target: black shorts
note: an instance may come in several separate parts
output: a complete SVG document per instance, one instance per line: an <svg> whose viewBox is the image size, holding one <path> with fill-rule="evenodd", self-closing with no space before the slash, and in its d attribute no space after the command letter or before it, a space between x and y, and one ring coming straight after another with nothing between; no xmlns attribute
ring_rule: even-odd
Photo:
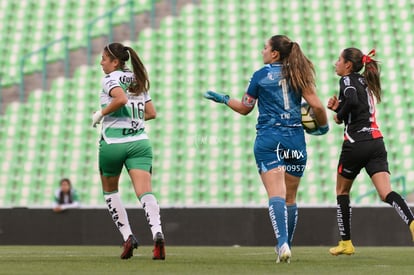
<svg viewBox="0 0 414 275"><path fill-rule="evenodd" d="M378 138L378 139L362 141L352 143L348 141L345 141L342 146L342 151L339 159L338 168L338 174L339 174L348 179L355 179L363 167L371 178L377 172L389 172L387 157L387 153L384 142L382 138Z"/></svg>

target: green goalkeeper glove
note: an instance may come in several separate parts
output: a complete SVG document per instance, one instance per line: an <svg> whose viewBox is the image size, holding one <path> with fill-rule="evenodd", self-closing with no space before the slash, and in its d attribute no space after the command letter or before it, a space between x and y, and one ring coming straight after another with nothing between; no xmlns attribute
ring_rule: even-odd
<svg viewBox="0 0 414 275"><path fill-rule="evenodd" d="M230 97L227 95L220 94L213 91L208 91L202 95L206 98L219 103L223 103L227 105L229 100L230 100Z"/></svg>
<svg viewBox="0 0 414 275"><path fill-rule="evenodd" d="M320 126L314 130L306 130L306 134L307 133L311 135L314 135L319 136L317 135L322 135L326 134L329 130L329 126L327 123L326 125Z"/></svg>

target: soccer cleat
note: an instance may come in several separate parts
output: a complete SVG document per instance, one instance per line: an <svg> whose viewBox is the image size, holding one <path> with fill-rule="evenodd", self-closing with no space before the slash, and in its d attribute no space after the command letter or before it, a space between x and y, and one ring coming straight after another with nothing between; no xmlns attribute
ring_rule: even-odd
<svg viewBox="0 0 414 275"><path fill-rule="evenodd" d="M413 220L410 224L409 228L411 232L413 241L414 243L414 222Z"/></svg>
<svg viewBox="0 0 414 275"><path fill-rule="evenodd" d="M355 253L355 249L353 245L351 240L347 240L345 241L339 241L338 246L334 247L329 249L329 251L332 255L337 256L342 254L347 255L351 255Z"/></svg>
<svg viewBox="0 0 414 275"><path fill-rule="evenodd" d="M291 253L289 246L287 243L285 243L278 249L276 248L275 250L278 255L277 256L276 264L277 263L283 262L290 263Z"/></svg>
<svg viewBox="0 0 414 275"><path fill-rule="evenodd" d="M132 235L130 235L127 240L123 243L123 252L121 255L121 259L128 259L132 257L133 255L133 249L136 249L138 246L138 242L134 236Z"/></svg>
<svg viewBox="0 0 414 275"><path fill-rule="evenodd" d="M153 261L154 260L164 260L165 258L165 243L164 236L161 232L157 232L154 238Z"/></svg>

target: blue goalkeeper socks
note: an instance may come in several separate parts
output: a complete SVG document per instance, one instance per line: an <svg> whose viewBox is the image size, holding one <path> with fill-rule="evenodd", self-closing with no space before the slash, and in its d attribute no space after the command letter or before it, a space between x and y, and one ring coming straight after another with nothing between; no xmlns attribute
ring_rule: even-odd
<svg viewBox="0 0 414 275"><path fill-rule="evenodd" d="M285 199L278 197L271 197L269 200L269 214L270 218L275 234L276 238L278 242L278 247L282 246L284 243L288 243L287 222L287 211Z"/></svg>
<svg viewBox="0 0 414 275"><path fill-rule="evenodd" d="M287 217L288 223L287 221L288 229L288 244L290 248L292 243L295 230L297 223L298 218L298 214L297 203L291 205L287 205Z"/></svg>

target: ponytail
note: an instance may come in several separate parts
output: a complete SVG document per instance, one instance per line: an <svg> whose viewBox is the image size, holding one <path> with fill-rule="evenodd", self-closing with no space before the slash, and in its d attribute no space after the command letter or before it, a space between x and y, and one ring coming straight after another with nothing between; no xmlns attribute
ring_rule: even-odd
<svg viewBox="0 0 414 275"><path fill-rule="evenodd" d="M125 46L120 43L113 43L108 45L103 49L108 52L111 59L118 59L120 63L120 67L125 70L127 69L125 64L130 58L132 64L135 81L130 84L128 90L131 94L138 95L149 90L150 84L146 68L145 67L135 51L131 47Z"/></svg>
<svg viewBox="0 0 414 275"><path fill-rule="evenodd" d="M294 91L299 92L304 89L310 86L315 87L315 72L314 67L311 61L305 56L300 47L298 43L290 40L287 36L283 35L274 35L269 40L272 50L278 51L280 55L280 60L283 65L282 72L284 76L290 83Z"/></svg>
<svg viewBox="0 0 414 275"><path fill-rule="evenodd" d="M287 56L286 61L282 61L288 65L283 67L286 68L288 77L294 90L298 91L310 86L315 86L315 70L313 65L311 61L305 56L297 42L292 42L292 47L289 55Z"/></svg>
<svg viewBox="0 0 414 275"><path fill-rule="evenodd" d="M376 98L378 103L382 102L381 101L381 90L380 75L378 61L375 60L371 58L371 57L375 55L375 48L368 53L368 55L363 55L362 60L363 65L364 63L364 70L363 75L366 81L369 90L373 93Z"/></svg>
<svg viewBox="0 0 414 275"><path fill-rule="evenodd" d="M365 79L367 85L370 92L372 92L376 99L378 103L381 102L381 90L380 75L378 62L371 57L375 56L375 49L371 50L367 55L363 55L362 51L356 48L345 48L342 53L342 57L347 61L352 62L352 72L360 72L364 68L362 75Z"/></svg>

